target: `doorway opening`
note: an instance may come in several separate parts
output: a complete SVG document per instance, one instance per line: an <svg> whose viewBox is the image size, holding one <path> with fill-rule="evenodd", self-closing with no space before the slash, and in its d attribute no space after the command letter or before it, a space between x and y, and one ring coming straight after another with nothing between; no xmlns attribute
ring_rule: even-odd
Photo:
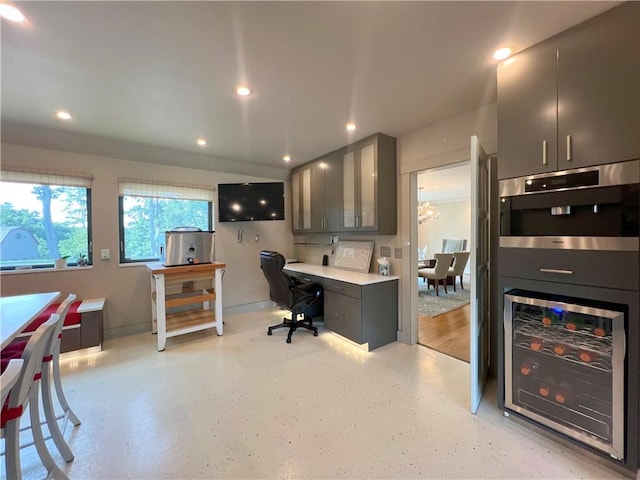
<svg viewBox="0 0 640 480"><path fill-rule="evenodd" d="M417 323L418 327L417 342L426 347L469 363L470 357L470 274L469 253L471 233L471 194L470 189L471 163L467 161L455 165L430 169L417 172L417 220L418 276L416 280L417 296Z"/></svg>

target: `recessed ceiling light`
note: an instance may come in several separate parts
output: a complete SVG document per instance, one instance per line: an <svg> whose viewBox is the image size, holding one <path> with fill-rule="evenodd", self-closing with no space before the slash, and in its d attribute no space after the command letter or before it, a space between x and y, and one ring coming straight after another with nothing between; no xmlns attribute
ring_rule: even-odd
<svg viewBox="0 0 640 480"><path fill-rule="evenodd" d="M289 155L285 155L283 158L284 161L286 162L290 162L291 158Z"/></svg>
<svg viewBox="0 0 640 480"><path fill-rule="evenodd" d="M251 90L249 88L241 86L236 89L237 94L241 96L247 96L251 94Z"/></svg>
<svg viewBox="0 0 640 480"><path fill-rule="evenodd" d="M511 47L502 47L494 52L493 57L494 59L499 60L503 60L507 58L512 54L513 50Z"/></svg>
<svg viewBox="0 0 640 480"><path fill-rule="evenodd" d="M71 114L65 111L58 111L57 113L56 111L56 116L58 119L65 120L71 120L72 118Z"/></svg>
<svg viewBox="0 0 640 480"><path fill-rule="evenodd" d="M14 22L23 22L27 19L18 9L10 5L4 3L0 5L0 15L1 17Z"/></svg>
<svg viewBox="0 0 640 480"><path fill-rule="evenodd" d="M205 146L207 143L205 139L201 138L199 138L196 143L200 146Z"/></svg>
<svg viewBox="0 0 640 480"><path fill-rule="evenodd" d="M356 124L352 122L351 122L346 125L346 129L349 131L354 131L356 128Z"/></svg>

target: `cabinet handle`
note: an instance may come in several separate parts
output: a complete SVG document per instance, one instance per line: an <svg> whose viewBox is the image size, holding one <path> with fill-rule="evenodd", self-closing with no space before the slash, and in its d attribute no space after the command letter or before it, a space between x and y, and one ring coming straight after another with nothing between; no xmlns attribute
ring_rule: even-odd
<svg viewBox="0 0 640 480"><path fill-rule="evenodd" d="M566 160L568 161L572 161L572 144L571 135L566 135L566 147L567 153Z"/></svg>
<svg viewBox="0 0 640 480"><path fill-rule="evenodd" d="M542 163L543 165L547 165L548 163L548 142L545 140L543 140L542 143Z"/></svg>
<svg viewBox="0 0 640 480"><path fill-rule="evenodd" d="M540 272L547 273L553 273L570 275L574 274L572 270L553 269L545 268L539 268Z"/></svg>
<svg viewBox="0 0 640 480"><path fill-rule="evenodd" d="M337 285L332 285L332 289L333 288L337 290L343 291L344 289L344 287L341 287Z"/></svg>
<svg viewBox="0 0 640 480"><path fill-rule="evenodd" d="M346 319L345 318L344 314L339 313L336 312L335 314L334 312L334 316L342 320Z"/></svg>

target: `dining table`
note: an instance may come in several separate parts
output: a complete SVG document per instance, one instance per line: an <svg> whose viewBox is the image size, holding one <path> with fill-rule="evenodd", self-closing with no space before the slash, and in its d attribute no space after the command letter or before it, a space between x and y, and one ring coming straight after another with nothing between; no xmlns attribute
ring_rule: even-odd
<svg viewBox="0 0 640 480"><path fill-rule="evenodd" d="M15 338L34 320L51 305L54 301L60 297L61 292L45 292L12 296L0 297L0 349L3 349Z"/></svg>

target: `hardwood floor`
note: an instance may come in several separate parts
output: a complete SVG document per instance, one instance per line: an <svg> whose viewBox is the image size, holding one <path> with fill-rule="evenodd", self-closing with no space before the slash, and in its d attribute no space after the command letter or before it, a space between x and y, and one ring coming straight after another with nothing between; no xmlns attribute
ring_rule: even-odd
<svg viewBox="0 0 640 480"><path fill-rule="evenodd" d="M469 323L470 315L470 304L434 317L430 317L425 315L418 315L418 343L425 346L464 361L468 363L470 359Z"/></svg>

